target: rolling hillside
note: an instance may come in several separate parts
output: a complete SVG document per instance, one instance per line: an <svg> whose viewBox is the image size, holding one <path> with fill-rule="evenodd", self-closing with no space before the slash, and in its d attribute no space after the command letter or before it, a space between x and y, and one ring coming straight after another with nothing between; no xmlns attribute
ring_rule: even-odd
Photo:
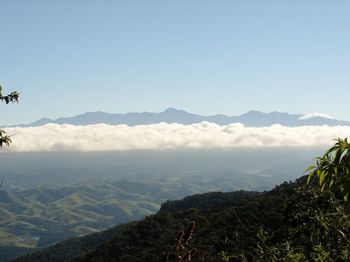
<svg viewBox="0 0 350 262"><path fill-rule="evenodd" d="M158 211L162 203L171 199L180 199L184 196L211 191L225 191L238 190L249 186L256 189L271 187L280 177L273 178L255 175L218 175L217 177L207 176L202 172L200 176L187 173L182 176L174 177L164 177L160 180L157 176L134 180L121 179L97 180L81 182L67 186L60 186L44 185L30 189L0 190L0 230L1 234L0 245L0 260L7 256L8 250L12 250L13 255L26 253L32 251L31 248L42 248L71 237L77 237L97 232L119 224L141 219Z"/></svg>

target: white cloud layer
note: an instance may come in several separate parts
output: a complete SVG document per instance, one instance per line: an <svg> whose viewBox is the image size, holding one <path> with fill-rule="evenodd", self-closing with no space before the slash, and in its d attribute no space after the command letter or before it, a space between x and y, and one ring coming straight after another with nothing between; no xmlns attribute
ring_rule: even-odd
<svg viewBox="0 0 350 262"><path fill-rule="evenodd" d="M269 127L256 128L248 127L238 123L222 126L206 122L189 125L163 123L151 125L128 126L124 125L110 125L102 124L86 126L79 126L50 124L38 127L17 128L6 128L8 135L12 135L13 144L3 150L18 152L43 151L97 151L143 149L174 149L197 148L222 148L245 147L304 147L333 144L333 139L339 137L346 137L350 135L350 126L317 126L287 127L279 125L273 125Z"/></svg>
<svg viewBox="0 0 350 262"><path fill-rule="evenodd" d="M321 113L315 112L313 113L308 113L303 115L298 119L301 120L305 120L317 117L327 118L330 119L335 119L329 115L325 113Z"/></svg>

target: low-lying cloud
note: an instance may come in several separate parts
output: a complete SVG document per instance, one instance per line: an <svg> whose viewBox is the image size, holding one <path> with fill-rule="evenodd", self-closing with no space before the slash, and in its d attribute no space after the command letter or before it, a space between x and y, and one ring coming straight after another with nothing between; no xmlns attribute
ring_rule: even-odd
<svg viewBox="0 0 350 262"><path fill-rule="evenodd" d="M207 122L197 124L187 125L162 123L150 125L140 125L136 126L100 124L87 126L83 126L48 124L40 127L29 127L23 128L19 127L6 129L7 133L12 136L13 144L3 150L17 152L44 151L99 151L145 149L181 149L194 148L198 149L207 148L261 147L307 147L333 144L335 138L350 136L350 126L315 126L289 127L278 125L257 128L247 127L239 123L230 124L222 126Z"/></svg>

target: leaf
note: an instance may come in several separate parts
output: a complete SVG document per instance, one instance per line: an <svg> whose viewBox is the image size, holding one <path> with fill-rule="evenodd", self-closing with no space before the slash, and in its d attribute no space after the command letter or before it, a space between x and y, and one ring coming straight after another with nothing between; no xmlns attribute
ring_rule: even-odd
<svg viewBox="0 0 350 262"><path fill-rule="evenodd" d="M312 166L311 166L304 170L304 172L307 172L316 168L318 167L314 165Z"/></svg>
<svg viewBox="0 0 350 262"><path fill-rule="evenodd" d="M319 186L322 192L323 191L331 190L336 188L340 189L342 195L345 201L348 201L350 192L350 145L347 138L344 139L339 138L335 139L336 143L330 148L326 152L322 157L316 157L316 166L310 166L305 172L311 171L308 177L307 182L308 186L317 175L319 182Z"/></svg>

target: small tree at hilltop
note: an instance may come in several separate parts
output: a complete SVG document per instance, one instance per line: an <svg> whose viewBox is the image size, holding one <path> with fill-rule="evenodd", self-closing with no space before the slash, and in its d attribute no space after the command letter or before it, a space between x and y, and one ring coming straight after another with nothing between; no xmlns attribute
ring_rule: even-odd
<svg viewBox="0 0 350 262"><path fill-rule="evenodd" d="M311 171L308 177L307 182L309 186L315 178L318 177L318 179L321 191L335 190L339 190L346 203L348 202L350 193L350 145L346 137L345 139L338 138L336 143L329 149L326 152L323 156L316 159L316 165L310 167L305 171Z"/></svg>
<svg viewBox="0 0 350 262"><path fill-rule="evenodd" d="M7 95L2 95L2 88L0 84L0 100L5 102L7 104L11 103L9 102L16 103L14 102L18 103L19 99L19 93L16 91L14 91ZM2 147L5 143L8 147L11 142L12 142L10 137L8 136L4 130L0 129L0 147Z"/></svg>

